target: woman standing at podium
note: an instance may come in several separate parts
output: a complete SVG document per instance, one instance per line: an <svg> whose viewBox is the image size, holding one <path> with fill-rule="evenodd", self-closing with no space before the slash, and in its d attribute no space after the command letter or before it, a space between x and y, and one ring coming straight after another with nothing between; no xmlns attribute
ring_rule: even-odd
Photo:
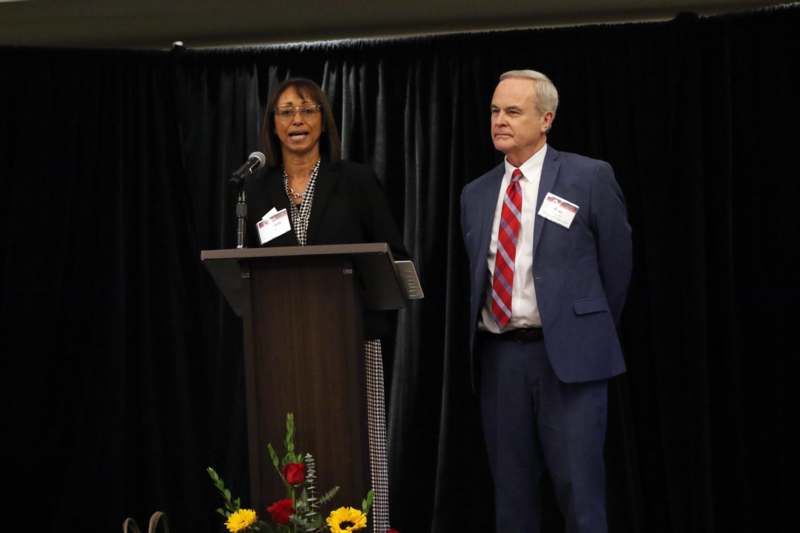
<svg viewBox="0 0 800 533"><path fill-rule="evenodd" d="M245 187L248 203L248 235L251 246L286 246L385 242L389 244L395 257L408 258L400 233L391 215L387 200L372 168L341 159L339 136L330 106L321 88L312 81L296 77L283 82L269 97L262 122L261 142L266 158L266 167L247 179ZM393 335L393 313L367 312L364 318L366 379L370 469L375 498L373 510L373 531L383 533L389 528L388 467L387 440L384 401L383 368L380 339ZM255 224L273 208L278 211L286 209L292 230L277 236L259 234Z"/></svg>

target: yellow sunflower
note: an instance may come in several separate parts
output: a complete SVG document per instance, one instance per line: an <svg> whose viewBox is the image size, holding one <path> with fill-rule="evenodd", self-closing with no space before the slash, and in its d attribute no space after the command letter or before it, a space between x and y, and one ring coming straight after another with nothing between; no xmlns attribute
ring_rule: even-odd
<svg viewBox="0 0 800 533"><path fill-rule="evenodd" d="M226 528L232 533L236 533L244 530L248 528L256 522L257 516L255 511L250 509L240 509L231 514L225 524Z"/></svg>
<svg viewBox="0 0 800 533"><path fill-rule="evenodd" d="M365 528L367 525L367 516L361 511L351 507L341 507L331 512L326 521L330 529L331 533L346 533Z"/></svg>

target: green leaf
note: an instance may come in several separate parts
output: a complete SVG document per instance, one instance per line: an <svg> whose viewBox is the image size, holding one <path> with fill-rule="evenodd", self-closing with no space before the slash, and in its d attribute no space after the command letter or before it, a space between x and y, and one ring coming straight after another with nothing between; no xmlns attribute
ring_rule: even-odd
<svg viewBox="0 0 800 533"><path fill-rule="evenodd" d="M267 444L269 454L274 467L280 472L279 461L278 456L271 444Z"/></svg>
<svg viewBox="0 0 800 533"><path fill-rule="evenodd" d="M294 438L295 430L293 413L287 413L286 424L285 449L286 447L287 454L294 454Z"/></svg>
<svg viewBox="0 0 800 533"><path fill-rule="evenodd" d="M305 516L295 513L290 518L290 523L300 528L299 531L312 531L318 529L321 524L321 517L317 514L310 516Z"/></svg>
<svg viewBox="0 0 800 533"><path fill-rule="evenodd" d="M231 501L231 494L230 490L226 488L223 481L213 469L209 467L207 470L212 479L216 489L220 492L224 499L224 507L228 512L233 512L239 509L240 505L238 498L234 505Z"/></svg>
<svg viewBox="0 0 800 533"><path fill-rule="evenodd" d="M313 518L308 520L309 526L310 528L315 529L315 530L320 528L323 524L323 519L321 515L317 514L315 514Z"/></svg>
<svg viewBox="0 0 800 533"><path fill-rule="evenodd" d="M274 449L270 444L268 448L273 465L279 477L283 483L288 492L291 488L291 487L285 478L281 469L279 460L277 455Z"/></svg>
<svg viewBox="0 0 800 533"><path fill-rule="evenodd" d="M300 517L296 512L295 514L291 515L289 519L289 523L293 525L298 526L304 530L307 526L307 524L305 520Z"/></svg>
<svg viewBox="0 0 800 533"><path fill-rule="evenodd" d="M362 502L362 511L366 514L368 514L370 509L372 506L374 498L374 491L370 490L367 494L366 498Z"/></svg>
<svg viewBox="0 0 800 533"><path fill-rule="evenodd" d="M335 486L323 495L318 499L318 504L321 505L326 503L330 501L338 492L340 488L339 486Z"/></svg>

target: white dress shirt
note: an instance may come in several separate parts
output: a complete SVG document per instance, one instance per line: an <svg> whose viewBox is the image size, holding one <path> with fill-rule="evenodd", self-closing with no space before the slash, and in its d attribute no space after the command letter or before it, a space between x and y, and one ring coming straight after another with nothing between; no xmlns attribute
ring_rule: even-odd
<svg viewBox="0 0 800 533"><path fill-rule="evenodd" d="M512 316L506 327L501 329L494 319L491 310L491 283L493 279L500 221L504 197L515 167L506 160L504 173L496 206L489 249L487 255L487 264L490 275L487 287L486 303L483 307L478 325L479 329L495 333L520 328L541 327L541 319L538 308L533 280L533 241L536 206L542 169L547 147L546 144L519 167L523 175L520 181L522 192L522 220L516 249L512 297Z"/></svg>

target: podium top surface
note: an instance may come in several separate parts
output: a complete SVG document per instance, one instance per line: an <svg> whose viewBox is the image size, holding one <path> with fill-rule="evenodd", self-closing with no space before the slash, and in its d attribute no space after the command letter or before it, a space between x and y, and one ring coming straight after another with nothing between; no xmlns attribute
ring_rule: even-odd
<svg viewBox="0 0 800 533"><path fill-rule="evenodd" d="M359 243L355 244L319 245L255 248L247 248L212 250L201 250L201 261L205 262L211 260L232 259L236 260L283 257L342 255L387 254L391 258L390 246L386 243Z"/></svg>
<svg viewBox="0 0 800 533"><path fill-rule="evenodd" d="M322 245L210 250L201 250L201 260L204 264L236 314L242 316L242 299L247 296L243 294L242 275L242 265L253 262L288 259L301 261L305 258L312 262L316 258L341 256L351 260L360 281L361 291L366 308L376 310L398 309L405 306L406 299L402 277L398 274L388 243L358 243L354 244Z"/></svg>

